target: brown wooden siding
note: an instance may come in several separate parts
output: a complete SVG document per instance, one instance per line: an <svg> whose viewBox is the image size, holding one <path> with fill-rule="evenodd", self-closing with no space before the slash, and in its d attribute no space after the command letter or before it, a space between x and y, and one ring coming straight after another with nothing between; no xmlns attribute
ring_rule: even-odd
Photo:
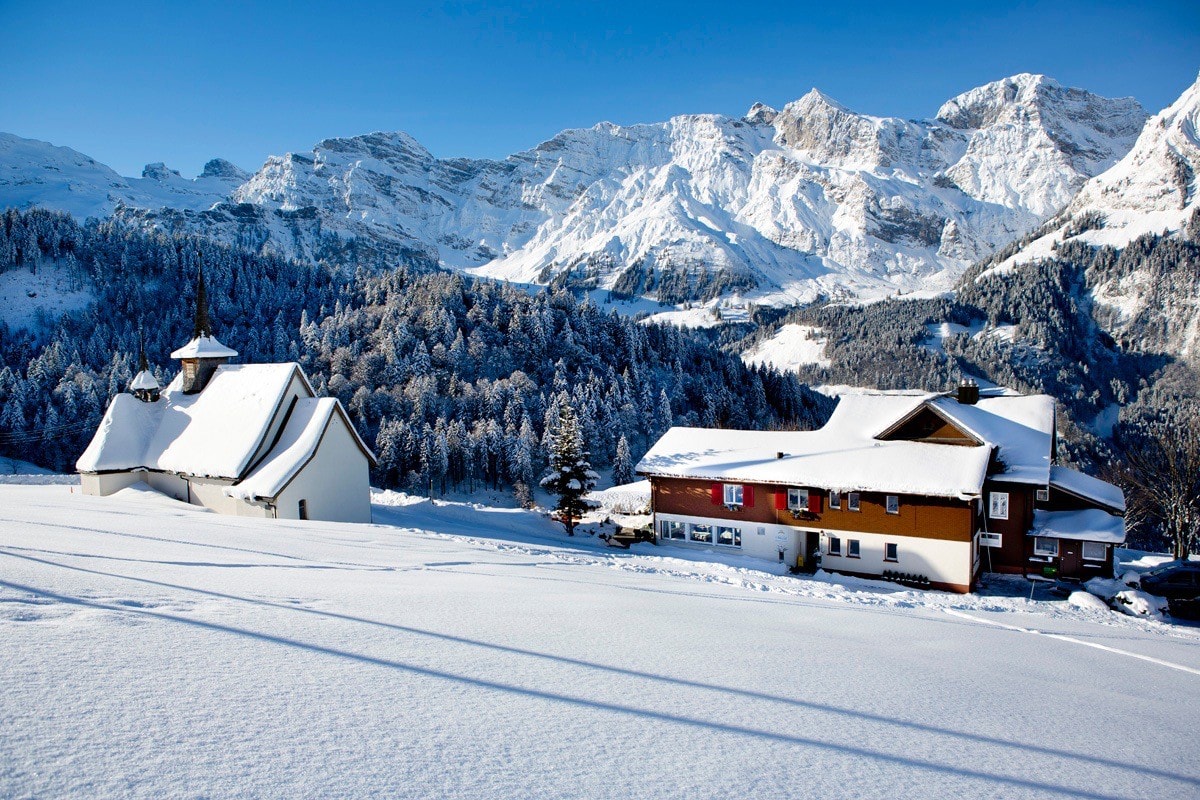
<svg viewBox="0 0 1200 800"><path fill-rule="evenodd" d="M887 514L886 509L886 493L860 492L860 511L849 511L847 495L842 495L842 509L830 509L827 491L810 488L810 493L820 495L822 512L818 514L803 512L798 518L789 510L775 509L775 493L788 491L786 486L753 484L753 505L733 511L712 502L711 486L718 481L651 477L654 510L659 513L770 523L835 531L855 531L956 541L970 541L974 532L971 502L955 499L899 495L899 514Z"/></svg>
<svg viewBox="0 0 1200 800"><path fill-rule="evenodd" d="M1014 568L1024 569L1027 553L1026 541L1028 532L1032 527L1035 493L1035 486L987 481L984 486L982 515L979 521L980 530L1002 534L1002 547L989 549L981 554L983 568L1001 572ZM1007 520L990 518L990 495L992 491L1009 493L1009 512Z"/></svg>
<svg viewBox="0 0 1200 800"><path fill-rule="evenodd" d="M979 442L932 410L926 407L918 411L914 416L880 438L887 440L899 440L931 442L949 444L979 446Z"/></svg>

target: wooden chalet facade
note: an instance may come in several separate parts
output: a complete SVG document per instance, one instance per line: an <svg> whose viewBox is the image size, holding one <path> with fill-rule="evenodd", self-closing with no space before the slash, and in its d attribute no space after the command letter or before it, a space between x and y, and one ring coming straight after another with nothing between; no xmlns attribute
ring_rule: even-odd
<svg viewBox="0 0 1200 800"><path fill-rule="evenodd" d="M1053 464L1054 453L1054 401L1047 396L979 396L977 387L967 387L957 396L880 393L845 396L824 429L806 432L756 432L674 428L661 438L637 467L650 480L655 532L662 541L734 551L782 563L869 577L890 576L950 591L969 592L982 570L1082 578L1112 573L1113 546L1123 541L1123 501L1118 488Z"/></svg>

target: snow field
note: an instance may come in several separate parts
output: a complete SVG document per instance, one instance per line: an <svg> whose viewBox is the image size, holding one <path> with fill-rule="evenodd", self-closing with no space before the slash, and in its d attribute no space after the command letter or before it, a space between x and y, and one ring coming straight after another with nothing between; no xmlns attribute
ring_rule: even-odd
<svg viewBox="0 0 1200 800"><path fill-rule="evenodd" d="M1200 667L1200 632L1059 603L1029 603L1019 592L965 597L898 589L870 581L789 578L751 568L749 558L712 563L703 553L668 547L613 551L585 534L568 543L559 527L531 513L379 495L375 525L257 521L223 517L135 490L110 498L83 497L66 486L2 486L0 498L0 797L716 797L1194 797L1200 787L1193 713L1200 690ZM1067 637L1113 648L1083 647Z"/></svg>

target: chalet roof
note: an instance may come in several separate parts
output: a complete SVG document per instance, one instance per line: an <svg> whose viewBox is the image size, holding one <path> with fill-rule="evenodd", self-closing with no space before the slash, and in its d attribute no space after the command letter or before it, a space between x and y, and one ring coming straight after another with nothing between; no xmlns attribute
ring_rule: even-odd
<svg viewBox="0 0 1200 800"><path fill-rule="evenodd" d="M881 392L843 395L826 426L816 431L768 432L673 427L656 443L637 466L639 474L810 486L846 491L880 491L943 497L967 498L980 496L995 447L1004 463L1003 480L1048 484L1053 424L1053 399L1043 395L990 397L970 406L941 395ZM932 408L984 444L977 447L876 438L923 408Z"/></svg>
<svg viewBox="0 0 1200 800"><path fill-rule="evenodd" d="M1119 545L1125 541L1125 526L1123 517L1111 514L1101 509L1090 509L1066 511L1050 511L1038 509L1034 512L1033 526L1027 535L1061 539L1093 541Z"/></svg>
<svg viewBox="0 0 1200 800"><path fill-rule="evenodd" d="M267 455L244 480L223 490L226 495L243 499L273 499L279 495L314 455L328 426L335 417L340 417L360 448L371 463L375 463L374 456L360 438L335 398L304 398L296 401L275 444Z"/></svg>
<svg viewBox="0 0 1200 800"><path fill-rule="evenodd" d="M195 358L220 358L237 356L238 352L227 347L211 336L201 336L192 339L187 344L171 353L170 357L174 359Z"/></svg>
<svg viewBox="0 0 1200 800"><path fill-rule="evenodd" d="M1086 500L1094 502L1109 510L1122 513L1126 510L1124 492L1117 486L1077 471L1061 466L1052 466L1050 472L1050 486Z"/></svg>
<svg viewBox="0 0 1200 800"><path fill-rule="evenodd" d="M244 474L254 453L259 449L294 377L298 375L305 395L313 393L296 363L251 365L221 365L202 393L183 394L179 375L156 402L144 403L127 394L116 395L90 444L76 464L80 472L118 471L141 468L189 474L195 476L237 479Z"/></svg>

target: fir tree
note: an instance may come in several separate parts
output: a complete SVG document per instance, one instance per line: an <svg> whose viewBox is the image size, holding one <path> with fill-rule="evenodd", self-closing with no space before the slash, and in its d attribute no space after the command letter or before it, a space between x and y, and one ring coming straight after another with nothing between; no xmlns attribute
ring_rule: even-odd
<svg viewBox="0 0 1200 800"><path fill-rule="evenodd" d="M542 479L541 486L559 498L555 508L569 536L573 536L576 522L593 505L582 497L594 487L598 478L587 459L588 454L584 449L582 435L574 409L565 403L560 410L557 427L552 432L552 444L550 460L550 473Z"/></svg>
<svg viewBox="0 0 1200 800"><path fill-rule="evenodd" d="M632 483L635 479L632 460L628 442L623 434L618 442L613 464L612 478L614 485L621 485Z"/></svg>

